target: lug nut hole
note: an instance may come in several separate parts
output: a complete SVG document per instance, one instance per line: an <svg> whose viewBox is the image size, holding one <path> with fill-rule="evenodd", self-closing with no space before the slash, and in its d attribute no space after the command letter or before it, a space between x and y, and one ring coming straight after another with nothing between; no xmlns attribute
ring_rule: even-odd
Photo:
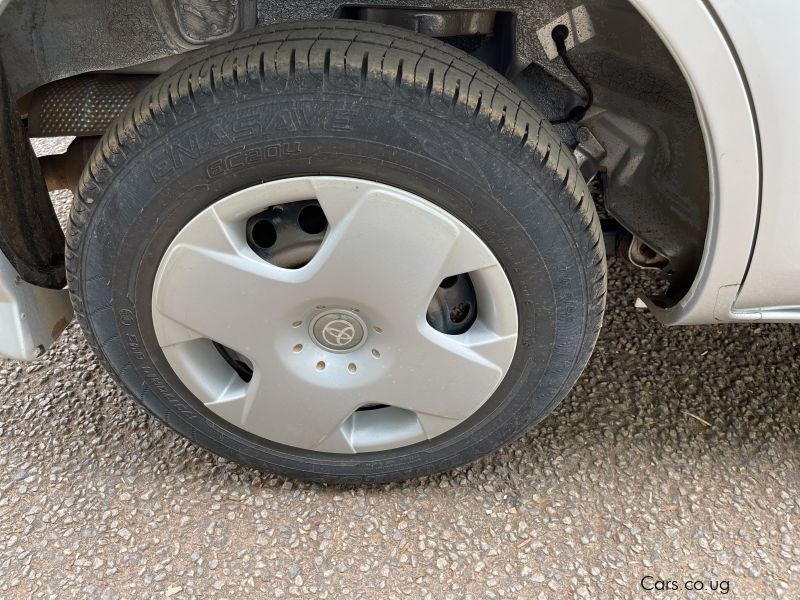
<svg viewBox="0 0 800 600"><path fill-rule="evenodd" d="M253 223L251 231L251 238L253 243L260 248L265 249L272 247L277 240L277 232L274 225L268 219L263 219Z"/></svg>
<svg viewBox="0 0 800 600"><path fill-rule="evenodd" d="M296 328L302 325L302 321L298 320L292 323L292 327Z"/></svg>
<svg viewBox="0 0 800 600"><path fill-rule="evenodd" d="M292 349L294 353L298 353L302 351L303 347L303 345L298 343L299 344L294 345Z"/></svg>
<svg viewBox="0 0 800 600"><path fill-rule="evenodd" d="M321 207L313 204L303 207L300 211L297 220L299 227L306 233L310 235L318 234L324 231L328 224L327 219Z"/></svg>
<svg viewBox="0 0 800 600"><path fill-rule="evenodd" d="M354 374L357 372L357 367L355 363L349 363L347 368L349 372L349 373Z"/></svg>
<svg viewBox="0 0 800 600"><path fill-rule="evenodd" d="M458 274L453 276L449 276L442 280L439 287L444 289L448 289L452 287L456 283L458 279Z"/></svg>
<svg viewBox="0 0 800 600"><path fill-rule="evenodd" d="M316 369L319 371L323 371L326 367L326 363L323 361L319 361L316 365Z"/></svg>
<svg viewBox="0 0 800 600"><path fill-rule="evenodd" d="M373 357L377 358L378 360L381 356L380 352L376 349L372 349L371 354L372 352Z"/></svg>

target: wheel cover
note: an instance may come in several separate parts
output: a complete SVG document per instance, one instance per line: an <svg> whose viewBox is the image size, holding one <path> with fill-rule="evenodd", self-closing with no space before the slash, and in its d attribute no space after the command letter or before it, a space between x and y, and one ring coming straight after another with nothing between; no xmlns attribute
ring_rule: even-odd
<svg viewBox="0 0 800 600"><path fill-rule="evenodd" d="M437 206L409 192L378 183L349 178L316 176L287 179L255 185L219 200L193 218L172 241L160 263L153 286L152 311L156 337L170 365L184 385L213 413L247 432L287 446L324 452L349 453L392 449L433 438L463 422L490 398L506 374L516 350L518 322L515 300L508 278L489 248L463 223ZM307 264L295 269L279 267L258 257L246 242L245 227L248 218L270 206L316 198L328 219L328 228L318 250ZM467 332L452 336L433 329L424 316L432 297L443 278L468 272L474 285L478 309L477 319ZM214 341L233 350L252 364L253 378L245 382L216 351Z"/></svg>

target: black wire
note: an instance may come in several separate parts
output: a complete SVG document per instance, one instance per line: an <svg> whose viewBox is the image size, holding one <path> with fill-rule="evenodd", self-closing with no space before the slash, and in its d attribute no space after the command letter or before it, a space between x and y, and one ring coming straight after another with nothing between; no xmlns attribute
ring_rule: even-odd
<svg viewBox="0 0 800 600"><path fill-rule="evenodd" d="M552 31L551 35L556 45L557 53L562 60L565 66L573 76L581 85L585 91L586 95L586 101L584 105L572 108L566 116L556 120L551 121L552 124L560 124L572 121L576 122L582 119L593 103L594 98L593 93L589 84L579 72L574 67L568 57L565 43L570 31L565 25L562 24L555 27Z"/></svg>

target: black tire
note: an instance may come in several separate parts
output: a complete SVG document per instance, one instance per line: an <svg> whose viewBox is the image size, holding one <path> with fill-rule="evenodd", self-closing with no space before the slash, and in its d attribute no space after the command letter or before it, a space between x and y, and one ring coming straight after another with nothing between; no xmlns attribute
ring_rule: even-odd
<svg viewBox="0 0 800 600"><path fill-rule="evenodd" d="M399 29L344 20L275 26L199 51L153 82L110 127L85 170L76 195L68 229L67 269L75 312L94 350L128 393L169 426L214 453L251 466L309 480L354 483L405 479L462 465L518 437L546 415L565 396L586 365L599 331L604 310L606 269L601 231L593 203L568 147L563 145L551 127L509 82L454 47ZM330 454L294 449L253 436L212 415L176 378L155 340L150 310L153 279L163 252L182 226L208 205L231 192L267 180L314 174L354 176L404 188L441 206L467 224L486 242L507 272L518 303L520 338L508 375L488 402L460 426L432 440L395 450L351 455ZM273 148L251 164L241 160L244 147Z"/></svg>

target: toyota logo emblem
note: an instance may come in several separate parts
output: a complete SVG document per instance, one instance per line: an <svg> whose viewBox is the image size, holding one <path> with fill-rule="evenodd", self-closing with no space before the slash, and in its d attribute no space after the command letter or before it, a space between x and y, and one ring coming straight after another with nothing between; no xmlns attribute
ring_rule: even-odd
<svg viewBox="0 0 800 600"><path fill-rule="evenodd" d="M366 326L362 318L353 311L345 309L331 309L318 315L312 320L310 331L313 339L318 345L331 352L350 352L361 346L366 338Z"/></svg>
<svg viewBox="0 0 800 600"><path fill-rule="evenodd" d="M342 319L336 319L327 323L322 330L322 337L326 343L334 347L340 348L348 346L353 340L356 334L354 326L349 322Z"/></svg>

